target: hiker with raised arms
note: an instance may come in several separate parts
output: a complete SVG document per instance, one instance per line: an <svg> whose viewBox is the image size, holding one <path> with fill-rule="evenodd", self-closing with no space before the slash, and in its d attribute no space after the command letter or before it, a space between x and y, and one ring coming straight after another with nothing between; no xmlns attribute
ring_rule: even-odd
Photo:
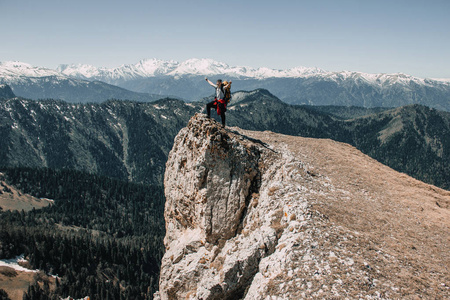
<svg viewBox="0 0 450 300"><path fill-rule="evenodd" d="M206 108L208 117L210 117L210 114L211 108L215 108L217 112L217 114L221 116L222 124L223 127L225 127L225 115L227 103L227 100L225 100L225 90L229 88L232 82L231 81L225 85L223 83L221 79L217 80L217 84L215 84L206 78L205 79L210 85L216 89L215 98L212 102L207 103Z"/></svg>

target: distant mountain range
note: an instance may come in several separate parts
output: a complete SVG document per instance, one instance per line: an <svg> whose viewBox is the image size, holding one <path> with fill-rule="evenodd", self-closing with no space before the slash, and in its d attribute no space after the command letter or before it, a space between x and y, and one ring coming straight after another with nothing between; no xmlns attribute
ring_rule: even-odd
<svg viewBox="0 0 450 300"><path fill-rule="evenodd" d="M117 99L147 102L154 101L163 97L154 94L134 92L114 85L99 81L89 81L67 76L57 71L44 68L34 67L28 64L17 62L7 62L5 63L0 63L0 84L9 84L16 95L26 98L35 100L42 99L60 99L68 102L81 103L96 103L105 101L111 99Z"/></svg>
<svg viewBox="0 0 450 300"><path fill-rule="evenodd" d="M204 103L186 103L180 100L164 99L151 103L141 103L126 101L110 101L99 104L71 104L59 101L34 101L16 98L0 101L0 163L6 166L42 167L75 169L136 182L161 184L168 153L172 146L174 137L195 113L204 111ZM386 110L355 108L349 107L344 114L338 110L332 114L327 109L316 106L299 106L286 104L266 90L257 90L250 92L235 93L227 115L227 125L253 130L267 130L292 135L320 138L328 138L348 143L381 162L397 170L429 183L445 188L450 190L450 113L418 105L413 105Z"/></svg>
<svg viewBox="0 0 450 300"><path fill-rule="evenodd" d="M292 104L354 106L369 107L397 107L410 104L420 104L439 109L450 111L450 80L424 79L400 73L392 74L373 74L346 71L332 72L316 68L301 67L284 70L277 70L265 68L235 67L209 59L192 59L182 62L147 59L135 64L125 65L115 68L105 68L79 64L61 65L55 70L36 67L23 63L15 62L0 63L0 83L9 83L17 95L34 99L44 93L38 89L28 90L26 86L43 86L46 81L49 86L44 88L46 93L53 89L60 90L65 88L59 86L59 80L82 80L79 84L91 81L105 82L134 92L151 94L155 98L171 95L178 98L195 101L213 93L212 88L204 82L204 77L209 76L213 80L220 78L234 81L232 87L234 91L245 90L252 90L260 88L268 89L284 102ZM131 96L125 95L113 98L136 100Z"/></svg>
<svg viewBox="0 0 450 300"><path fill-rule="evenodd" d="M107 82L118 82L142 78L165 76L175 76L198 75L202 76L209 75L221 75L230 76L236 78L253 78L257 79L310 77L319 74L326 74L327 72L318 68L310 68L300 67L284 70L280 70L265 68L255 68L239 66L235 67L230 66L224 63L215 61L211 59L190 59L183 62L169 61L154 59L145 59L133 65L125 65L115 68L93 67L95 66L81 64L61 65L56 69L66 75L79 78L101 80Z"/></svg>

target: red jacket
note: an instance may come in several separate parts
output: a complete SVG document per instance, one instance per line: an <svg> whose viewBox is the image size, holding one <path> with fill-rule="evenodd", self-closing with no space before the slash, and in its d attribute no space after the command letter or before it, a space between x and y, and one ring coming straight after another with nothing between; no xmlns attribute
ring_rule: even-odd
<svg viewBox="0 0 450 300"><path fill-rule="evenodd" d="M223 99L217 99L216 97L215 101L216 101L217 114L220 115L222 114L221 107L218 103L223 104L224 109L223 112L224 113L226 112L226 108L227 102Z"/></svg>

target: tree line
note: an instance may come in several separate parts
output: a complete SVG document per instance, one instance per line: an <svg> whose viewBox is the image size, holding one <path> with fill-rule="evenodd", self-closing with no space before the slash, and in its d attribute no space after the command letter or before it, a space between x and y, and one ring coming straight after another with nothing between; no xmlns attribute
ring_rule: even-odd
<svg viewBox="0 0 450 300"><path fill-rule="evenodd" d="M22 191L39 198L49 198L54 200L54 205L38 210L5 212L1 212L0 251L0 258L9 258L22 254L28 259L32 267L57 276L55 289L46 289L36 284L31 287L24 297L32 299L55 299L69 296L77 298L89 296L93 299L150 299L157 288L160 264L164 250L163 239L165 232L163 214L164 199L162 187L131 183L72 170L34 169L25 168L3 168L7 182Z"/></svg>

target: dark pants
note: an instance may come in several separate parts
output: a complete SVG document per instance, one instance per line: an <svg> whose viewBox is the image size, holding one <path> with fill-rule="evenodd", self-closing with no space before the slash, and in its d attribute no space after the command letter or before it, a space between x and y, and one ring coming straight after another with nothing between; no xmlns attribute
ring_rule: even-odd
<svg viewBox="0 0 450 300"><path fill-rule="evenodd" d="M217 106L218 104L221 112L220 117L221 115L222 125L225 126L225 118L226 120L225 113L225 106L221 103L215 100L214 101L207 103L206 108L208 117L210 117L211 109L212 108L217 109Z"/></svg>

